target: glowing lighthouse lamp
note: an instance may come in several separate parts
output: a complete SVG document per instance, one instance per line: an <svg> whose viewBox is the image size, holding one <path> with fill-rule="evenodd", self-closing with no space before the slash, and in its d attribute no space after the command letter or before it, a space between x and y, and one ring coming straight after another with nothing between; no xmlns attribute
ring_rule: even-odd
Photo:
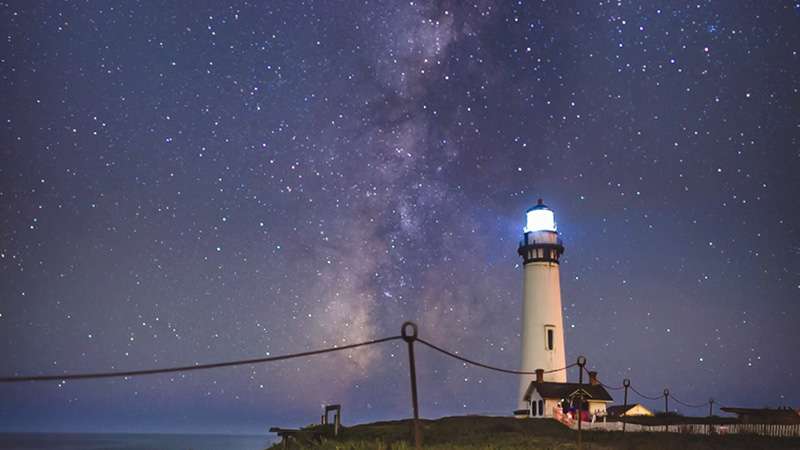
<svg viewBox="0 0 800 450"><path fill-rule="evenodd" d="M548 207L543 204L541 198L535 207L529 209L526 213L526 225L523 230L526 233L540 231L547 231L556 232L557 229L554 218L554 214Z"/></svg>
<svg viewBox="0 0 800 450"><path fill-rule="evenodd" d="M551 370L566 367L560 283L559 260L564 248L558 234L553 212L540 199L537 205L527 210L523 238L517 251L523 259L524 266L523 285L522 342L521 371L532 372L538 369ZM536 375L521 375L518 401L520 409L526 409L524 394ZM565 383L566 379L565 371L544 374L544 381Z"/></svg>

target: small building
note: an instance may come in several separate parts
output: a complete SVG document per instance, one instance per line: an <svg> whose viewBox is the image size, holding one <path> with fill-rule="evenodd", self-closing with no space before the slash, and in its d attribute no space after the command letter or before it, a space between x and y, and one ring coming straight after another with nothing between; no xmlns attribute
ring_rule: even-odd
<svg viewBox="0 0 800 450"><path fill-rule="evenodd" d="M633 404L625 405L619 405L607 406L607 412L609 417L614 417L647 416L654 416L653 412L637 402Z"/></svg>
<svg viewBox="0 0 800 450"><path fill-rule="evenodd" d="M530 383L523 398L529 409L516 412L518 417L526 417L523 413L527 413L527 417L536 418L554 418L556 410L565 413L576 415L578 410L583 411L582 417L586 420L592 415L606 416L606 406L614 400L597 379L596 372L590 372L590 384L551 382L544 382L544 369L536 369L536 379Z"/></svg>
<svg viewBox="0 0 800 450"><path fill-rule="evenodd" d="M750 408L728 407L721 407L722 411L736 414L740 423L763 424L800 424L800 411L788 407L776 408Z"/></svg>

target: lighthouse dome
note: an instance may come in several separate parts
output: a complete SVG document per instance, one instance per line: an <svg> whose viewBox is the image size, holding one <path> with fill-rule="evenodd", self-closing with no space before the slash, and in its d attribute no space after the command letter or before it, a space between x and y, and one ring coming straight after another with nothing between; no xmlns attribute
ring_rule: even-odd
<svg viewBox="0 0 800 450"><path fill-rule="evenodd" d="M525 233L539 231L550 231L554 232L557 230L553 211L543 203L543 199L539 199L537 205L527 210L526 215L526 225L523 230Z"/></svg>

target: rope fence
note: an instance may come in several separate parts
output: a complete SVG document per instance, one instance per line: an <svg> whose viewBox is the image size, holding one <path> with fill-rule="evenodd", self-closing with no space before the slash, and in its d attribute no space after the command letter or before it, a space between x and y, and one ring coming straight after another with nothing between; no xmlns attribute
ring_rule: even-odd
<svg viewBox="0 0 800 450"><path fill-rule="evenodd" d="M700 404L692 404L686 403L680 400L670 393L670 398L683 406L690 408L702 408L707 407L709 403L708 402Z"/></svg>
<svg viewBox="0 0 800 450"><path fill-rule="evenodd" d="M632 386L629 386L629 390L630 389L635 393L641 397L650 400L654 400L652 401L658 400L662 398L664 398L665 394L662 394L654 397L643 394L637 390Z"/></svg>
<svg viewBox="0 0 800 450"><path fill-rule="evenodd" d="M432 349L450 357L459 360L468 364L504 373L520 375L535 375L536 371L521 371L502 368L497 367L482 363L466 358L437 346L421 338L417 338L417 341L426 346ZM577 365L576 362L565 367L546 371L543 373L553 373L569 369Z"/></svg>
<svg viewBox="0 0 800 450"><path fill-rule="evenodd" d="M637 390L632 386L627 386L635 393L641 397L650 400L658 400L667 396L679 404L685 407L692 408L703 408L709 406L710 401L699 404L693 404L685 402L676 397L673 393L669 392L668 390L658 396L648 396L643 394ZM598 380L599 384L608 389L615 390L621 390L625 388L625 386L611 386L601 382Z"/></svg>
<svg viewBox="0 0 800 450"><path fill-rule="evenodd" d="M218 368L260 364L341 351L403 339L403 336L391 336L383 338L352 344L277 356L239 360L224 362L165 368L124 371L45 375L17 376L0 377L0 383L36 382L127 377L212 369ZM498 372L516 375L535 375L536 371L523 371L497 367L465 357L436 345L420 337L416 337L416 341L442 354L470 365ZM699 408L708 406L708 402L700 404L693 404L685 402L677 398L672 394L668 394L676 403L689 408ZM654 401L664 398L666 394L655 396L648 396L639 391L634 386L628 387L641 398ZM564 367L545 371L546 374L568 370L580 364L573 363ZM599 384L607 389L616 391L625 389L625 386L614 386L606 384L599 380ZM581 364L581 371L590 372Z"/></svg>
<svg viewBox="0 0 800 450"><path fill-rule="evenodd" d="M79 373L67 373L47 375L28 375L0 377L0 383L36 382L131 377L159 374L213 369L218 368L260 364L349 350L399 340L405 341L408 345L413 417L413 429L415 448L420 449L422 444L421 429L419 425L419 410L417 398L415 361L413 344L417 342L439 353L467 364L489 370L514 375L535 375L537 371L526 371L509 369L486 364L445 349L419 337L417 327L413 322L405 322L401 329L401 335L381 338L352 344L283 355L186 366L126 371ZM580 356L575 363L560 368L544 371L546 374L565 371L578 365L581 384L584 371L588 374L591 382L595 382L607 389L618 391L624 389L625 406L628 406L628 388L640 397L649 400L665 399L665 411L669 411L668 402L670 397L679 404L689 408L698 408L709 406L709 416L713 411L714 400L701 404L693 404L684 402L669 393L669 389L664 389L663 394L658 396L649 396L642 393L632 386L629 379L623 380L623 386L614 386L603 383L586 369L586 357ZM581 421L578 421L579 443L580 437ZM626 425L623 421L623 432Z"/></svg>
<svg viewBox="0 0 800 450"><path fill-rule="evenodd" d="M596 377L596 381L602 386L607 389L614 390L622 390L626 387L624 385L622 386L614 386L608 385L602 382L598 379ZM583 367L582 365L582 370L586 372L587 375L591 377L591 375L587 368L586 370L585 365Z"/></svg>
<svg viewBox="0 0 800 450"><path fill-rule="evenodd" d="M125 371L70 374L50 375L0 377L0 383L34 382L41 381L53 381L128 377L199 370L246 365L251 365L299 358L340 351L402 339L401 335L341 346L290 354L269 357L240 360L225 362L166 368Z"/></svg>

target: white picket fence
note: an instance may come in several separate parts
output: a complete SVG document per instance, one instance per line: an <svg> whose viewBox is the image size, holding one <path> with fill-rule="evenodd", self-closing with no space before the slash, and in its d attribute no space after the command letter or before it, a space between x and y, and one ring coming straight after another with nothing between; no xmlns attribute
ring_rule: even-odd
<svg viewBox="0 0 800 450"><path fill-rule="evenodd" d="M629 423L625 427L626 431L637 432L665 432L703 434L752 434L775 437L800 437L800 424L785 425L775 424L732 424L722 425L688 424L671 425L667 428L663 425L642 425ZM581 429L589 431L622 431L623 426L622 422L582 422ZM569 424L571 429L577 430L578 426L576 420Z"/></svg>
<svg viewBox="0 0 800 450"><path fill-rule="evenodd" d="M785 425L775 424L732 424L722 425L688 424L671 425L667 428L663 425L643 425L628 423L625 428L628 432L664 432L704 434L753 434L774 437L800 437L800 424ZM623 426L622 422L603 422L599 420L593 423L587 420L581 423L582 430L591 431L622 431ZM574 430L578 429L577 420L563 414L557 407L553 412L555 419Z"/></svg>
<svg viewBox="0 0 800 450"><path fill-rule="evenodd" d="M785 425L777 424L734 424L730 425L719 426L726 429L719 431L719 433L728 433L733 434L746 433L763 435L767 436L784 437L800 437L800 424Z"/></svg>

